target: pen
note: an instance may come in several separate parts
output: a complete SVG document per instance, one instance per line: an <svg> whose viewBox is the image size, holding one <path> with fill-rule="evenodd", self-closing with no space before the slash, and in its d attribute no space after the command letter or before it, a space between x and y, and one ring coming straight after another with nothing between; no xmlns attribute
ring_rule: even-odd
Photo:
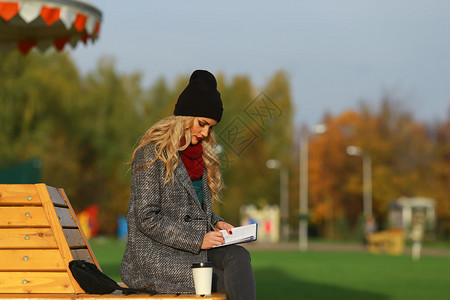
<svg viewBox="0 0 450 300"><path fill-rule="evenodd" d="M217 230L216 229L212 224L209 219L207 219L208 223L211 227L213 230L214 231L219 231Z"/></svg>

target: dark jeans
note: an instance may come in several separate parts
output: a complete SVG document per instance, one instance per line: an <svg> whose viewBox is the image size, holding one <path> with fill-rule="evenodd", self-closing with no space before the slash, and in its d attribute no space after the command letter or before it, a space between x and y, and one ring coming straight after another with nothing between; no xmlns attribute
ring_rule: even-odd
<svg viewBox="0 0 450 300"><path fill-rule="evenodd" d="M226 293L228 300L252 300L256 299L256 293L255 282L251 264L250 255L246 249L240 246L234 245L216 248L208 250L208 260L212 262L214 266L213 271L213 292L219 292Z"/></svg>

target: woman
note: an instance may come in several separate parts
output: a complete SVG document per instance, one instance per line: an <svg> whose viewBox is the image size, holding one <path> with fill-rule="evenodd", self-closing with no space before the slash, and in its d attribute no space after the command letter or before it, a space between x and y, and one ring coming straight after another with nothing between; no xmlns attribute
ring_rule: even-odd
<svg viewBox="0 0 450 300"><path fill-rule="evenodd" d="M214 263L213 291L225 292L230 300L236 299L255 300L255 285L249 254L242 246L213 247L224 243L223 236L218 230L227 230L230 234L233 227L212 211L211 200L219 200L219 194L223 186L220 170L219 160L213 150L215 143L213 128L221 119L223 110L221 99L214 76L206 70L196 70L192 74L188 85L178 98L173 115L162 120L151 127L142 138L133 154L131 188L131 192L127 218L128 226L128 240L121 267L122 280L130 287L154 289L160 293L191 293L195 292L191 267L193 263L210 261Z"/></svg>

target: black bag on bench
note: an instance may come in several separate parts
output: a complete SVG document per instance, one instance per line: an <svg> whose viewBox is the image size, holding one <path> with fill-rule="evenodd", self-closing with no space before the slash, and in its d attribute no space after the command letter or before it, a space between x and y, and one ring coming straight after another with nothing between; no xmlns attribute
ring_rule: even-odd
<svg viewBox="0 0 450 300"><path fill-rule="evenodd" d="M90 263L83 260L74 260L69 263L69 267L73 276L77 282L84 291L89 294L109 294L117 290L123 291L121 292L126 295L131 294L144 293L153 295L158 293L154 290L140 289L128 288L122 287L116 282L112 279L100 271L95 264Z"/></svg>

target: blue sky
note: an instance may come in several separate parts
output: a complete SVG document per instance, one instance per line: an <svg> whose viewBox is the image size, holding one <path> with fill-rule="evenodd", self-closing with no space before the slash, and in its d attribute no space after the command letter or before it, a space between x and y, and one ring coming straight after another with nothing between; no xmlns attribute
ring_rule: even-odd
<svg viewBox="0 0 450 300"><path fill-rule="evenodd" d="M357 108L359 101L364 100L377 106L382 95L387 92L404 101L403 105L414 113L416 119L426 121L446 119L450 108L450 1L444 0L376 0L324 0L260 1L154 0L144 1L90 0L93 4L103 12L103 21L99 39L94 45L80 46L73 51L73 56L82 73L94 69L100 57L111 57L115 59L117 70L126 73L141 72L144 76L144 85L148 86L162 75L171 82L179 75L188 75L195 69L207 69L214 73L223 72L229 79L236 75L248 75L256 86L262 89L267 80L278 70L284 70L289 74L295 108L295 120L297 124L304 123L311 125L318 123L326 111L336 115L348 109Z"/></svg>

